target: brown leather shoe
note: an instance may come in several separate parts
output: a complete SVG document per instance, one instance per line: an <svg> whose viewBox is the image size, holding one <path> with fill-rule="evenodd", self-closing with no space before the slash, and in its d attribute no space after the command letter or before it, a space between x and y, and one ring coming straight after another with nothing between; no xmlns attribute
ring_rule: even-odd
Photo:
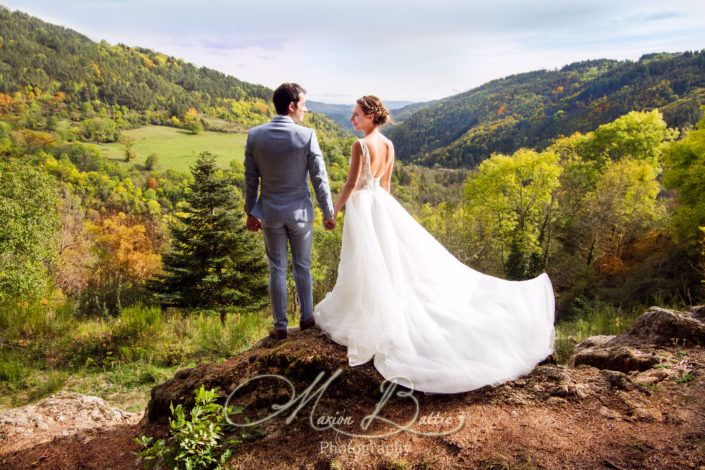
<svg viewBox="0 0 705 470"><path fill-rule="evenodd" d="M287 338L287 330L283 329L281 329L273 328L269 333L269 338L271 338L277 340L282 340Z"/></svg>
<svg viewBox="0 0 705 470"><path fill-rule="evenodd" d="M313 316L312 316L308 319L300 322L300 330L302 331L306 330L315 326L315 320Z"/></svg>

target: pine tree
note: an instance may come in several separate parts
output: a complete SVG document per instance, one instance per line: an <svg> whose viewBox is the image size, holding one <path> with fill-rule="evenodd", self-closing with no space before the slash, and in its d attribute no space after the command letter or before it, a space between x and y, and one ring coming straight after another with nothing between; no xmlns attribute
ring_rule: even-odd
<svg viewBox="0 0 705 470"><path fill-rule="evenodd" d="M164 304L188 308L207 307L219 311L223 322L225 317L225 307L234 305L243 310L259 309L267 303L267 268L264 253L254 237L245 230L244 217L236 188L227 177L218 175L214 157L209 152L203 152L192 169L194 181L186 201L188 206L176 216L177 221L172 228L172 250L164 256L163 274L153 286Z"/></svg>

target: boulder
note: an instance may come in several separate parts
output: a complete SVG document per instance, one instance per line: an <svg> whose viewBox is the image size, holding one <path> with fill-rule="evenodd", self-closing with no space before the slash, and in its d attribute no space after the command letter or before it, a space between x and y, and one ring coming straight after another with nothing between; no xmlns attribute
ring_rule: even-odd
<svg viewBox="0 0 705 470"><path fill-rule="evenodd" d="M170 404L183 404L187 409L194 405L194 393L202 384L208 389L216 388L221 395L220 404L239 386L254 377L269 374L278 376L251 382L237 392L237 399L229 403L244 406L247 410L256 413L272 412L270 406L275 403L283 404L291 399L291 386L298 396L322 375L314 390L321 386L339 370L339 374L326 389L324 394L327 399L347 399L356 397L375 398L380 395L380 386L385 380L370 362L358 367L349 367L346 348L336 344L317 329L301 331L291 329L287 339L275 341L265 337L248 350L220 363L206 364L177 372L173 378L153 388L144 419L143 424L165 424L170 416Z"/></svg>
<svg viewBox="0 0 705 470"><path fill-rule="evenodd" d="M589 348L602 346L609 341L616 337L616 335L596 335L587 338L580 343L575 346L575 351L577 351Z"/></svg>
<svg viewBox="0 0 705 470"><path fill-rule="evenodd" d="M645 353L634 348L623 346L619 346L607 347L603 346L582 349L573 355L569 361L569 366L576 367L582 365L587 365L602 369L606 369L623 372L638 371L643 371L649 369L661 361L655 353Z"/></svg>
<svg viewBox="0 0 705 470"><path fill-rule="evenodd" d="M605 346L634 345L673 346L675 341L685 341L688 346L705 345L705 306L693 307L690 312L683 312L652 306L645 313L641 315L627 331L605 343Z"/></svg>
<svg viewBox="0 0 705 470"><path fill-rule="evenodd" d="M645 311L628 330L617 336L602 335L589 337L575 347L575 353L569 360L568 364L574 367L587 365L602 369L625 372L648 370L661 361L653 350L654 348L671 347L679 344L683 346L705 345L705 306L691 307L688 312L675 311L654 306ZM645 381L656 380L657 375L652 377Z"/></svg>

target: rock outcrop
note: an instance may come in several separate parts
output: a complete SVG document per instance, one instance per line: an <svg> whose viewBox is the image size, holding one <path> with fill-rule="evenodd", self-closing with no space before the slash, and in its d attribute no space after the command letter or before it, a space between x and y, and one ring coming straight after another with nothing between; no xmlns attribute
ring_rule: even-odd
<svg viewBox="0 0 705 470"><path fill-rule="evenodd" d="M657 307L651 307L635 321L629 329L620 335L612 336L593 336L575 346L575 354L568 360L571 366L589 365L601 369L606 369L624 372L649 370L662 361L656 352L665 347L705 346L705 306L697 306L686 312L675 311Z"/></svg>
<svg viewBox="0 0 705 470"><path fill-rule="evenodd" d="M168 421L170 403L182 403L189 408L194 402L193 392L202 384L207 388L217 388L225 397L250 378L264 374L277 375L287 379L298 393L307 388L321 375L320 385L337 373L339 374L326 390L326 397L333 399L348 399L352 397L369 397L379 394L380 383L384 380L371 363L352 368L348 364L346 350L330 340L318 329L303 331L291 330L288 339L276 342L268 338L262 339L247 351L219 364L208 364L177 372L174 378L154 388L144 418L146 423L164 423ZM258 380L238 391L238 403L250 410L259 409L272 403L286 401L290 394L290 387L281 379L273 378L269 380Z"/></svg>

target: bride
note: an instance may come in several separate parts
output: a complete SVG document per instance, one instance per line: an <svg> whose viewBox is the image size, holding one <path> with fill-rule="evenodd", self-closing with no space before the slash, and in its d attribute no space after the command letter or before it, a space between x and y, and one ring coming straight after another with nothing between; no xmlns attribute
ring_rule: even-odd
<svg viewBox="0 0 705 470"><path fill-rule="evenodd" d="M389 113L380 100L372 95L357 100L351 119L353 126L365 135L353 144L348 179L335 206L336 215L345 206L342 246L337 280L334 287L314 309L315 322L326 335L339 344L347 346L350 366L358 366L374 358L374 366L385 379L412 389L432 393L451 393L462 392L515 379L529 372L554 351L554 293L547 273L526 281L508 281L478 272L458 261L415 220L389 193L394 160L394 149L391 141L380 133L379 127L388 121Z"/></svg>

